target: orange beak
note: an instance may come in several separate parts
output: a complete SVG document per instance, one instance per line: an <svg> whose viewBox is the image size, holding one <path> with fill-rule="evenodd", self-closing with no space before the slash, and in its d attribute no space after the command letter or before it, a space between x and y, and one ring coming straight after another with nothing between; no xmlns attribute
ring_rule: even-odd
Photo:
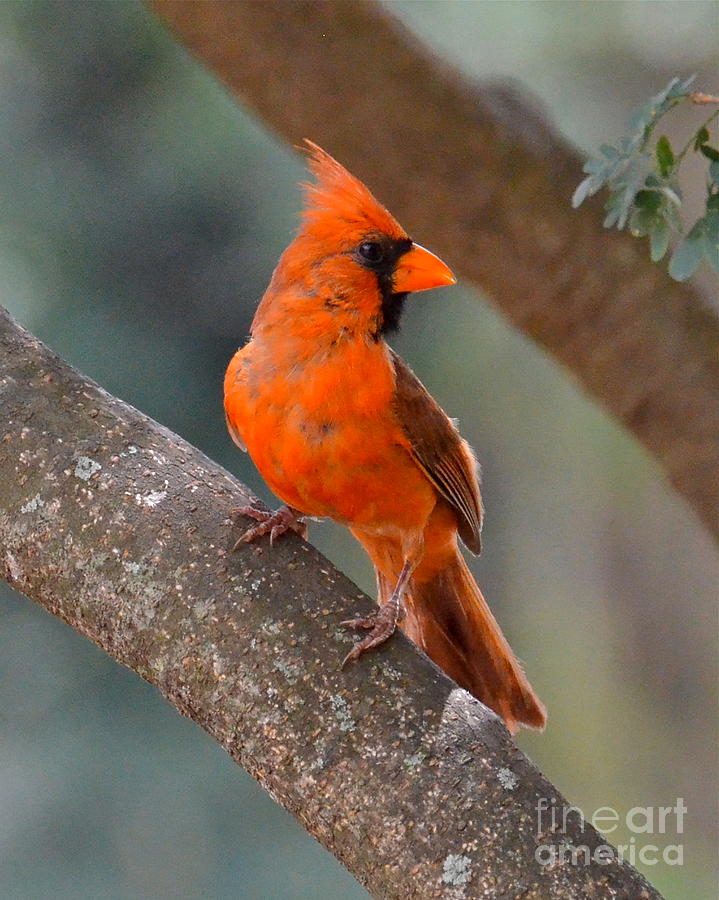
<svg viewBox="0 0 719 900"><path fill-rule="evenodd" d="M393 288L396 293L415 292L455 284L457 279L445 263L434 254L414 242L412 246L408 252L401 256L394 275Z"/></svg>

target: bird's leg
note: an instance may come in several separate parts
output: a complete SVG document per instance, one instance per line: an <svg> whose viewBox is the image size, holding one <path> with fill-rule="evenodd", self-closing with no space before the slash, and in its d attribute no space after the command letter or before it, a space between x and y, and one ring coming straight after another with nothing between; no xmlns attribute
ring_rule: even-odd
<svg viewBox="0 0 719 900"><path fill-rule="evenodd" d="M307 539L307 529L306 518L298 511L286 505L273 512L266 508L247 505L230 510L230 516L247 516L256 520L259 524L250 528L242 534L233 547L233 551L237 550L242 543L248 543L253 541L257 538L269 533L271 546L276 538L289 530L293 530L303 538Z"/></svg>
<svg viewBox="0 0 719 900"><path fill-rule="evenodd" d="M341 624L351 628L368 629L369 633L360 641L355 644L342 663L342 668L350 661L358 658L364 653L384 643L394 632L398 622L405 613L403 599L409 580L417 564L417 560L407 558L404 563L396 584L388 601L370 616L343 621Z"/></svg>

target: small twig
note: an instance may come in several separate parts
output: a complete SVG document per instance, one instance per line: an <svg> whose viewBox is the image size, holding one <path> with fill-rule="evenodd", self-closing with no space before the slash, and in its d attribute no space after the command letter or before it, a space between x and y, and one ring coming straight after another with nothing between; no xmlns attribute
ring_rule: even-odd
<svg viewBox="0 0 719 900"><path fill-rule="evenodd" d="M719 103L719 96L712 95L701 92L693 92L687 95L691 101L696 104L706 104Z"/></svg>

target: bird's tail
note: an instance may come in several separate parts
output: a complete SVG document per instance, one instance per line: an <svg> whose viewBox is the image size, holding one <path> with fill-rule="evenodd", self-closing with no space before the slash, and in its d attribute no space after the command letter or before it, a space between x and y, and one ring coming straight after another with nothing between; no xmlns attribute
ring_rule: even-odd
<svg viewBox="0 0 719 900"><path fill-rule="evenodd" d="M412 580L405 598L407 614L401 625L406 634L426 652L428 656L454 680L501 716L512 733L516 732L520 725L543 729L546 721L545 709L531 687L461 554L458 550L453 561L430 580L419 583ZM388 598L392 587L383 577L379 576L380 604Z"/></svg>

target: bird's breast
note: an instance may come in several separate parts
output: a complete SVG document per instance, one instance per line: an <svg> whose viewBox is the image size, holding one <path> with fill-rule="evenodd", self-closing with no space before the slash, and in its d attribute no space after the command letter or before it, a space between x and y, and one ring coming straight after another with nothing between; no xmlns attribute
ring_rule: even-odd
<svg viewBox="0 0 719 900"><path fill-rule="evenodd" d="M225 405L229 421L238 430L252 458L267 484L283 501L308 514L330 518L359 527L378 530L415 528L425 521L437 499L433 488L412 460L407 439L393 413L394 373L386 345L355 340L314 347L315 353L292 352L292 346L265 346L253 340L231 362L225 381Z"/></svg>

